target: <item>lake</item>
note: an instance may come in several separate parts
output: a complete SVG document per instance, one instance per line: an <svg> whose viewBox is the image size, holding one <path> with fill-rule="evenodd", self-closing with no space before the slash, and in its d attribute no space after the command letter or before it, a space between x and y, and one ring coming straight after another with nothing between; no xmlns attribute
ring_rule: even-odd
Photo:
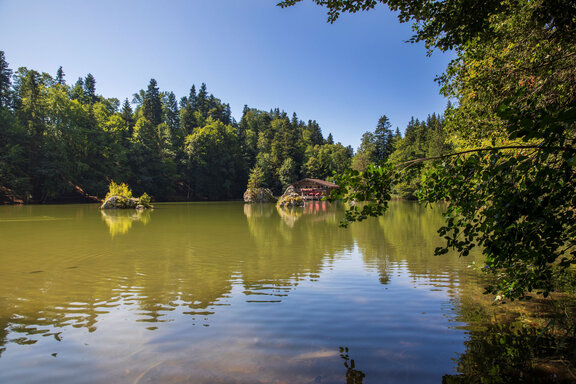
<svg viewBox="0 0 576 384"><path fill-rule="evenodd" d="M462 312L484 299L477 270L470 268L474 255L462 259L453 254L433 256L434 248L442 244L435 231L443 222L440 208L426 208L410 202L393 202L384 217L353 224L347 230L337 227L344 208L324 202L312 202L304 208L282 211L271 205L248 205L232 203L161 203L152 212L100 211L97 205L0 206L0 383L442 383L443 376L456 374L458 357L465 352L470 326Z"/></svg>

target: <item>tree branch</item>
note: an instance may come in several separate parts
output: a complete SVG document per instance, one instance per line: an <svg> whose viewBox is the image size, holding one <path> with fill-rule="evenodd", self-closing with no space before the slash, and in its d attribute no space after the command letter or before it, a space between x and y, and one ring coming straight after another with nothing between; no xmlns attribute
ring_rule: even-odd
<svg viewBox="0 0 576 384"><path fill-rule="evenodd" d="M535 144L533 145L513 145L497 147L493 147L479 148L437 156L425 158L420 158L403 162L396 164L397 168L404 165L409 166L419 163L429 161L439 160L471 153L475 153L487 151L492 151L497 150L497 151L509 149L525 149L550 150L571 152L576 153L576 148L570 147L546 147L539 145Z"/></svg>

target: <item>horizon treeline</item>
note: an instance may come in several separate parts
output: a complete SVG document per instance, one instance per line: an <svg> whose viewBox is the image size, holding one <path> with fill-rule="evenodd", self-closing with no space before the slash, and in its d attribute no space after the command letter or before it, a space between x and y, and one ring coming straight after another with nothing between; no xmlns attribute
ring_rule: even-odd
<svg viewBox="0 0 576 384"><path fill-rule="evenodd" d="M173 92L160 90L156 80L151 79L147 87L135 93L131 100L120 101L97 94L95 77L89 73L72 84L67 83L61 66L54 76L23 67L13 72L0 50L0 201L35 203L74 200L89 196L104 197L111 181L128 183L137 194L146 192L158 200L220 200L241 198L251 173L258 173L260 186L271 188L277 195L288 185L303 177L328 178L334 171L341 172L350 167L353 149L334 142L331 133L325 138L317 121L302 122L295 113L291 116L277 108L267 112L245 106L239 123L232 117L230 106L208 92L204 82L198 89L192 84L189 94L178 100Z"/></svg>
<svg viewBox="0 0 576 384"><path fill-rule="evenodd" d="M365 132L356 154L351 146L335 143L331 133L325 138L318 123L313 120L301 121L295 112L290 116L279 108L263 111L245 105L239 123L233 118L229 104L209 93L204 82L198 89L192 84L189 94L179 99L171 91L161 91L155 79L151 79L146 89L141 89L123 102L97 94L95 77L90 73L71 84L67 84L62 66L53 75L21 67L13 73L5 59L4 52L0 50L0 203L20 203L73 202L105 197L110 181L129 184L136 194L148 193L157 201L183 201L240 199L248 186L270 188L277 196L290 184L304 177L327 179L350 168L364 170L368 164L389 161L396 163L416 158L437 155L446 150L443 117L433 114L423 121L412 119L402 136L398 128L393 133L388 118L384 115L379 119L374 132ZM420 183L420 174L416 173L411 182L396 186L398 197L413 198Z"/></svg>
<svg viewBox="0 0 576 384"><path fill-rule="evenodd" d="M399 166L406 162L417 159L423 159L447 154L453 150L453 146L449 144L449 136L444 129L445 121L444 116L433 113L427 116L426 120L421 121L412 117L405 130L403 138L398 128L393 133L390 121L386 115L380 116L374 132L367 131L362 135L360 147L353 158L351 168L357 171L363 171L371 164L381 164L386 162ZM397 180L392 189L393 194L398 198L407 199L415 199L422 182L422 175L428 165L413 167L411 172L406 174L402 180ZM446 109L451 110L450 102Z"/></svg>

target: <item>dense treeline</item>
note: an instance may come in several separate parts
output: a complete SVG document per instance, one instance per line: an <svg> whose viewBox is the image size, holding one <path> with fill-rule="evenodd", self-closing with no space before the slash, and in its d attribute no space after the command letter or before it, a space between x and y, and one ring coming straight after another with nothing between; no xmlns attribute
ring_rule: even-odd
<svg viewBox="0 0 576 384"><path fill-rule="evenodd" d="M451 151L452 147L448 142L450 141L445 129L443 116L432 114L427 117L425 121L421 121L412 117L405 130L404 137L402 137L398 128L393 133L389 119L385 115L380 118L374 132L367 132L362 135L361 145L353 159L352 168L358 171L364 171L369 164L381 164L387 161L396 166L400 166L406 162L417 159L423 159L443 155ZM393 187L394 194L398 197L406 199L415 199L417 191L421 188L422 175L426 172L426 168L419 167L414 169L409 176L397 181ZM449 111L451 106L447 105Z"/></svg>
<svg viewBox="0 0 576 384"><path fill-rule="evenodd" d="M91 73L68 86L61 66L55 76L22 67L13 73L0 50L0 201L47 202L91 196L103 197L111 180L128 183L137 194L147 192L158 200L217 200L241 197L251 173L260 175L259 184L278 193L287 185L302 177L328 178L334 171L340 172L350 167L353 149L334 142L331 134L325 139L319 126L315 121L304 122L277 109L267 112L245 107L240 123L231 116L230 106L208 92L204 83L198 89L193 85L188 95L178 100L173 92L162 92L153 78L147 88L134 94L131 101L104 97L96 93L96 80Z"/></svg>

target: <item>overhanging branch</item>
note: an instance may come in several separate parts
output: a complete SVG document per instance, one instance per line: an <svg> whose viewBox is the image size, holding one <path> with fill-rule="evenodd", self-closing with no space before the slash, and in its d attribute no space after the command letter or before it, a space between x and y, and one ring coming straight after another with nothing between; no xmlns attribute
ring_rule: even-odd
<svg viewBox="0 0 576 384"><path fill-rule="evenodd" d="M437 156L424 158L420 158L407 161L396 164L396 168L403 166L409 167L416 164L424 162L437 160L441 160L446 158L455 157L467 154L489 151L497 151L511 149L525 149L548 150L564 152L569 152L576 153L576 148L570 147L548 147L536 144L532 145L512 145L496 147L491 147L479 148Z"/></svg>

